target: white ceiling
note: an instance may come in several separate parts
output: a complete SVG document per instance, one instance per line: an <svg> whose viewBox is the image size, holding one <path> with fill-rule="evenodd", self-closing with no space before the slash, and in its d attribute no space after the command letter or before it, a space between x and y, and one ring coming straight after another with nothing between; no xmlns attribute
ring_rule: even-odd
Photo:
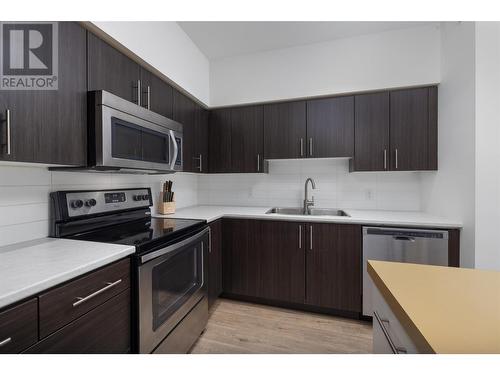
<svg viewBox="0 0 500 375"><path fill-rule="evenodd" d="M248 54L258 52L326 41L336 39L405 28L436 24L436 22L351 22L344 21L312 22L215 22L208 21L197 22L177 22L180 26L207 57L212 60L232 56Z"/></svg>

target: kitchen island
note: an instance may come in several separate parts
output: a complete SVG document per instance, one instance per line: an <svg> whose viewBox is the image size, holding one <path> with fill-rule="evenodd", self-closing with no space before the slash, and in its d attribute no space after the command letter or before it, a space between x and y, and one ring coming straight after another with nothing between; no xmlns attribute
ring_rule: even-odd
<svg viewBox="0 0 500 375"><path fill-rule="evenodd" d="M387 341L387 347L398 353L500 353L500 272L448 267L444 267L390 262L368 261L368 272L375 284L374 297L379 299L374 310L380 317L374 316L374 351L379 353L384 345L384 337ZM376 326L380 323L383 328L378 336Z"/></svg>

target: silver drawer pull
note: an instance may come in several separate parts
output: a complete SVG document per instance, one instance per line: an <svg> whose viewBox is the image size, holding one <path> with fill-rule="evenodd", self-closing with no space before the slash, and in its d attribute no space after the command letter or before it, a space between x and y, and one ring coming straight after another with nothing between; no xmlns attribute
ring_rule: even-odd
<svg viewBox="0 0 500 375"><path fill-rule="evenodd" d="M9 337L8 338L0 342L0 347L2 347L8 344L13 340L11 339L13 338Z"/></svg>
<svg viewBox="0 0 500 375"><path fill-rule="evenodd" d="M381 328L383 333L387 340L394 354L406 354L407 352L406 348L396 346L392 340L384 324L384 323L389 324L389 320L385 319L381 319L378 314L377 311L374 311L373 314Z"/></svg>
<svg viewBox="0 0 500 375"><path fill-rule="evenodd" d="M101 289L100 289L93 293L85 297L77 297L77 301L73 303L73 307L76 307L81 304L108 290L122 282L122 279L120 279L114 282L108 282L106 283L107 285Z"/></svg>

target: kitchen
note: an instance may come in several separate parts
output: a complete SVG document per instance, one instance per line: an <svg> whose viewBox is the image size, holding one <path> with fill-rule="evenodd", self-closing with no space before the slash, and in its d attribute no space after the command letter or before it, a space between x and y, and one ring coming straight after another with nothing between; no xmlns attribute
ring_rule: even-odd
<svg viewBox="0 0 500 375"><path fill-rule="evenodd" d="M2 21L2 61L0 104L0 353L77 354L345 354L500 353L499 315L500 256L496 248L498 166L498 109L491 99L499 79L500 25L496 22L364 22L52 21L34 22ZM36 91L15 77L45 77Z"/></svg>

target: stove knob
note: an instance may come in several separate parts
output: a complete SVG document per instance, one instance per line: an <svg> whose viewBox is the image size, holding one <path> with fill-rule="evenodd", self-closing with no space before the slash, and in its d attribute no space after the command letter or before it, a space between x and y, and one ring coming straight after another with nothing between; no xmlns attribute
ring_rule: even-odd
<svg viewBox="0 0 500 375"><path fill-rule="evenodd" d="M142 200L149 200L149 195L142 195Z"/></svg>
<svg viewBox="0 0 500 375"><path fill-rule="evenodd" d="M95 199L90 199L86 201L85 204L88 207L92 207L96 205L97 203Z"/></svg>
<svg viewBox="0 0 500 375"><path fill-rule="evenodd" d="M71 206L73 209L77 209L82 207L83 205L83 201L79 199L75 200L71 202Z"/></svg>
<svg viewBox="0 0 500 375"><path fill-rule="evenodd" d="M133 199L135 200L133 201L138 201L142 200L142 196L140 195L134 195Z"/></svg>

